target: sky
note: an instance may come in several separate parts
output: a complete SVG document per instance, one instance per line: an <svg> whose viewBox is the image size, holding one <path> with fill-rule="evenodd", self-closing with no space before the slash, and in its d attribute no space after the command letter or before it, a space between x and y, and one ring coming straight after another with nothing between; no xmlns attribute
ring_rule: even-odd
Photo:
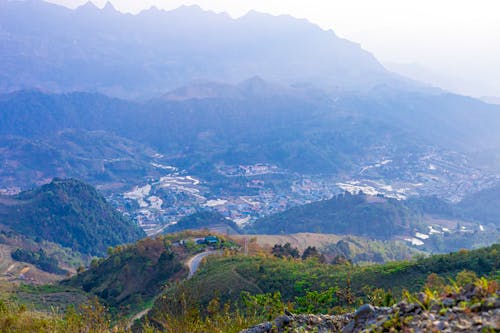
<svg viewBox="0 0 500 333"><path fill-rule="evenodd" d="M500 1L495 0L318 0L144 0L110 0L116 10L135 13L153 6L167 10L176 8L182 5L196 4L204 9L219 12L225 12L235 18L242 16L250 10L255 10L276 15L286 14L299 18L305 18L326 30L332 29L339 36L358 43L365 49L372 53L388 68L419 80L459 93L476 97L487 96L500 97ZM49 0L72 8L82 4L88 0ZM92 0L97 6L103 7L107 0Z"/></svg>

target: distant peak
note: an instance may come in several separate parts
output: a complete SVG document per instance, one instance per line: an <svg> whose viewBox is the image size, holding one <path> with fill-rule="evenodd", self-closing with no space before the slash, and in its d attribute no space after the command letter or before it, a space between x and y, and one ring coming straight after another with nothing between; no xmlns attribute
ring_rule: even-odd
<svg viewBox="0 0 500 333"><path fill-rule="evenodd" d="M161 11L157 6L153 5L150 7L148 7L150 8L145 11L155 12L159 12Z"/></svg>
<svg viewBox="0 0 500 333"><path fill-rule="evenodd" d="M253 87L251 88L267 86L270 84L267 82L261 77L257 75L252 77L251 77L239 83L239 86L242 87L248 87L246 88Z"/></svg>
<svg viewBox="0 0 500 333"><path fill-rule="evenodd" d="M103 9L104 11L109 12L117 12L117 11L113 5L110 1L107 1Z"/></svg>
<svg viewBox="0 0 500 333"><path fill-rule="evenodd" d="M264 13L261 13L257 11L252 9L253 10L249 10L244 16L259 16L263 14Z"/></svg>
<svg viewBox="0 0 500 333"><path fill-rule="evenodd" d="M177 11L188 12L206 12L205 10L198 5L196 4L192 4L194 5L182 5L175 9L173 9Z"/></svg>
<svg viewBox="0 0 500 333"><path fill-rule="evenodd" d="M77 10L99 10L99 8L91 1L89 1L84 4L78 7Z"/></svg>

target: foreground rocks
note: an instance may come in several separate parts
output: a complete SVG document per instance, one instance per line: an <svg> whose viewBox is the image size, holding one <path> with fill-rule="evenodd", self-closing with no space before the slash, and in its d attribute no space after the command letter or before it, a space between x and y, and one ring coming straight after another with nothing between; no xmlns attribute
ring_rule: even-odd
<svg viewBox="0 0 500 333"><path fill-rule="evenodd" d="M304 314L296 315L288 313L273 320L275 321L263 323L241 332L242 333L252 333L285 332L294 332L296 329L299 332L316 332L320 333L325 332L341 332L342 330L353 318L349 315L320 315Z"/></svg>
<svg viewBox="0 0 500 333"><path fill-rule="evenodd" d="M480 288L473 285L468 285L459 293L451 293L442 295L439 299L434 299L427 294L423 293L418 294L414 302L401 302L391 307L374 307L367 304L362 306L354 313L342 315L326 315L296 314L287 313L270 322L263 323L241 332L244 333L312 332L322 333L327 332L340 332L344 333L363 332L489 332L500 332L500 291L485 295Z"/></svg>

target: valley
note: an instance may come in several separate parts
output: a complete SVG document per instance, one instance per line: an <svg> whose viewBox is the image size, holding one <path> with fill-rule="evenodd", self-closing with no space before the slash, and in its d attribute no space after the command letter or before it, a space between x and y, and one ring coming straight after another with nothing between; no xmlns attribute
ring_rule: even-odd
<svg viewBox="0 0 500 333"><path fill-rule="evenodd" d="M481 51L478 42L499 24L487 25L492 8L472 4L460 14L461 3L440 10L441 4L399 4L382 13L385 3L364 4L352 13L332 1L273 3L274 11L257 12L257 2L220 2L217 11L208 10L211 1L195 1L172 10L166 3L132 1L81 4L76 0L0 0L0 332L19 333L272 333L493 332L500 331L500 105L487 102L495 100L457 94L390 71L383 65L389 58L414 57L416 61L440 61L464 82L470 71L454 62L471 52L467 65L496 72L478 62L497 58L493 44ZM393 43L379 59L367 49L396 34L406 43ZM478 23L464 35L455 32L472 17ZM368 32L373 42L349 40L354 28L360 36ZM324 28L314 12L324 5ZM420 25L438 16L440 25ZM431 30L426 47L418 39ZM377 29L377 20L383 21L385 29ZM329 24L340 26L334 33Z"/></svg>
<svg viewBox="0 0 500 333"><path fill-rule="evenodd" d="M213 210L243 226L260 218L297 206L316 201L328 199L345 191L355 194L360 191L370 195L381 195L402 200L415 196L435 196L455 202L460 200L463 196L497 184L500 176L494 173L471 167L464 156L457 156L454 161L435 153L416 158L410 154L405 161L385 160L364 166L350 176L302 174L267 164L216 166L215 174L193 176L186 170L180 170L174 166L160 164L156 161L151 163L163 175L158 178L150 177L128 192L118 193L107 191L107 198L122 211L133 217L145 230L148 234L156 234L169 225L201 208Z"/></svg>

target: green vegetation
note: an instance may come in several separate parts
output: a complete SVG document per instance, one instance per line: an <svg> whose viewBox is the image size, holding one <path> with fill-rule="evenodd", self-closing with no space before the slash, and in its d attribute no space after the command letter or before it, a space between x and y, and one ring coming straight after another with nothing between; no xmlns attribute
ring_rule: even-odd
<svg viewBox="0 0 500 333"><path fill-rule="evenodd" d="M241 255L209 258L206 263L193 278L172 286L166 290L164 295L156 301L149 317L152 321L172 310L168 300L176 299L177 295L182 294L184 298L199 305L198 311L203 315L206 308L214 298L223 303L238 303L242 292L248 292L253 295L273 293L279 293L283 302L297 309L307 309L311 307L320 312L327 313L351 311L361 304L376 301L381 304L391 303L395 299L400 298L404 290L415 292L426 286L428 275L432 273L447 280L465 269L480 276L496 276L500 268L500 243L487 248L422 258L412 261L394 262L382 265L362 266L353 266L349 264L331 265L321 263L317 260L283 259L272 256L245 256Z"/></svg>
<svg viewBox="0 0 500 333"><path fill-rule="evenodd" d="M323 291L307 291L303 297L296 297L293 302L284 302L280 292L257 294L253 295L245 291L241 293L239 298L233 302L223 302L216 295L202 311L195 299L190 298L186 289L180 285L172 294L164 295L157 301L162 303L161 311L157 310L145 320L135 323L134 332L156 333L193 332L191 333L218 332L235 333L259 323L271 320L288 311L296 313L327 313L331 311L331 306L338 303L339 298L344 297L350 293L341 292L336 288L330 288ZM401 297L394 298L392 293L381 289L365 290L367 298L375 306L391 306L401 301L397 309L405 308L409 304L413 304L423 311L433 311L445 314L450 305L445 302L457 302L461 312L466 313L482 308L491 308L498 297L500 279L480 277L469 271L462 271L447 283L440 281L432 274L428 276L426 285L418 292L403 291ZM85 332L100 333L117 332L130 332L126 320L112 321L110 314L95 298L77 307L70 306L64 311L43 312L0 298L0 331L5 332L49 332L62 333ZM388 316L381 326L367 327L370 332L389 332L405 330L413 319L413 315L402 315L398 310ZM337 307L333 309L337 313L352 309L350 307ZM350 295L352 303L360 303L355 297Z"/></svg>
<svg viewBox="0 0 500 333"><path fill-rule="evenodd" d="M43 249L39 249L37 252L25 249L17 249L11 253L11 257L15 260L23 262L31 263L36 267L41 269L47 272L62 275L69 273L66 270L59 268L57 259L53 257L47 255Z"/></svg>
<svg viewBox="0 0 500 333"><path fill-rule="evenodd" d="M59 312L64 310L71 306L80 306L88 303L90 296L82 290L68 286L62 286L57 284L37 285L21 283L20 285L15 286L11 286L9 291L5 293L4 298L13 302L25 305L25 306L34 310L45 311L48 309Z"/></svg>
<svg viewBox="0 0 500 333"><path fill-rule="evenodd" d="M6 300L0 299L0 332L17 333L31 332L44 333L66 333L83 332L102 333L114 331L121 332L125 332L125 325L121 324L115 325L115 330L111 330L111 317L104 307L95 299L91 300L88 304L81 305L76 308L72 306L63 312L54 311L50 312L45 312L29 308L25 305Z"/></svg>
<svg viewBox="0 0 500 333"><path fill-rule="evenodd" d="M296 258L294 259L300 258L303 260L314 259L319 261L323 263L327 261L324 255L320 254L318 250L313 246L308 246L303 252L301 256L297 248L292 247L290 243L286 243L283 245L279 244L275 244L271 250L271 252L275 257L280 258Z"/></svg>
<svg viewBox="0 0 500 333"><path fill-rule="evenodd" d="M57 280L62 277L50 276L43 272L53 273L63 275L70 273L74 273L78 267L88 265L91 259L90 255L86 255L68 248L65 248L58 244L40 239L33 239L20 234L11 230L0 230L0 251L6 255L1 255L0 266L0 273L8 274L5 278L8 276L19 276L26 265L16 264L16 262L30 263L35 266L26 277L31 281L35 283L46 283L52 280ZM7 257L10 253L10 258Z"/></svg>
<svg viewBox="0 0 500 333"><path fill-rule="evenodd" d="M500 280L500 244L477 250L460 252L380 265L358 266L347 263L334 265L321 263L314 247L306 248L301 258L285 254L281 258L266 254L246 256L225 250L224 255L209 257L192 279L180 280L186 275L179 261L194 253L181 244L173 245L181 240L203 236L200 232L185 232L180 234L144 239L135 244L110 248L108 258L95 261L90 269L59 285L38 287L23 285L17 288L16 297L0 296L0 326L5 332L20 332L29 331L54 332L86 331L98 333L126 331L127 316L155 302L146 317L133 325L141 332L237 332L252 325L275 318L287 311L298 313L343 313L352 311L366 302L379 306L390 306L402 299L420 304L424 310L440 304L439 294L457 293L472 283L481 302L499 289L494 280ZM49 295L76 293L77 287L99 297L105 307L95 299L81 301L78 307L49 307L55 309L48 313L26 303L26 295L33 295L33 299L43 299ZM406 322L396 315L388 319L384 326L403 327ZM291 253L295 253L294 248L285 245L281 247ZM474 305L461 302L460 306L466 308ZM416 294L421 289L424 293Z"/></svg>
<svg viewBox="0 0 500 333"><path fill-rule="evenodd" d="M485 224L491 223L495 225L499 228L500 226L499 220L500 212L500 185L471 194L465 197L458 205L459 210L462 215Z"/></svg>
<svg viewBox="0 0 500 333"><path fill-rule="evenodd" d="M249 227L249 231L253 233L269 234L292 233L313 231L323 233L349 234L374 237L380 239L386 239L413 229L419 221L416 213L402 202L395 199L379 197L371 197L363 194L353 195L347 192L328 200L315 202L292 208L284 212L260 219Z"/></svg>
<svg viewBox="0 0 500 333"><path fill-rule="evenodd" d="M133 314L150 306L154 298L161 293L165 286L179 281L188 276L188 268L182 263L193 255L209 248L223 250L227 253L235 252L238 245L222 236L217 234L218 243L212 245L206 244L198 244L194 239L207 237L211 234L206 231L185 231L179 233L160 236L153 238L145 238L133 244L116 246L108 249L108 258L93 259L88 270L82 270L75 276L70 279L61 282L61 286L70 286L99 297L102 302L111 309L113 315Z"/></svg>
<svg viewBox="0 0 500 333"><path fill-rule="evenodd" d="M279 258L299 258L300 256L299 252L297 248L293 248L290 243L285 243L283 246L279 244L274 245L271 251L271 253L275 256Z"/></svg>
<svg viewBox="0 0 500 333"><path fill-rule="evenodd" d="M30 191L23 192L11 198L7 204L0 204L0 222L21 234L36 239L47 240L86 254L97 255L104 255L109 246L132 242L145 236L144 232L131 221L125 218L111 206L105 200L93 187L73 179L62 180L54 179L51 183Z"/></svg>
<svg viewBox="0 0 500 333"><path fill-rule="evenodd" d="M178 280L188 275L186 269L180 261L188 255L184 247L173 247L168 239L161 237L157 238L145 238L132 245L119 246L108 249L109 257L105 259L95 259L88 270L81 272L72 278L61 283L65 286L72 286L97 296L108 306L121 313L130 313L142 308L156 296L160 293L164 285L171 280Z"/></svg>
<svg viewBox="0 0 500 333"><path fill-rule="evenodd" d="M478 192L456 204L449 203L436 197L418 197L405 200L398 200L381 196L369 196L362 193L354 194L345 193L328 200L320 201L300 206L263 218L248 226L246 232L258 234L276 234L308 232L363 236L381 240L390 240L397 236L411 236L417 231L430 235L418 249L431 253L444 253L458 250L462 248L477 248L487 246L497 242L500 236L500 230L495 219L500 214L494 206L500 206L497 200L499 188ZM383 262L391 258L398 259L398 257L386 256L375 249L366 256L358 252L360 256L356 258L343 254L346 258L358 262ZM395 252L401 252L401 246L387 243ZM429 227L436 223L440 231L429 232ZM330 245L328 251L337 251Z"/></svg>

